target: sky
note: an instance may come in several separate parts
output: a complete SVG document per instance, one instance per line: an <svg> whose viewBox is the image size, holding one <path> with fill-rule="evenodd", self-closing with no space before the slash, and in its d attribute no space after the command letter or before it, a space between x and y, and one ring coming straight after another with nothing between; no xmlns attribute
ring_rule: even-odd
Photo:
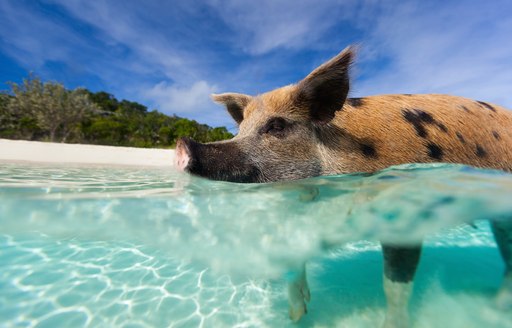
<svg viewBox="0 0 512 328"><path fill-rule="evenodd" d="M233 130L236 126L223 108L210 100L210 93L237 92L255 95L299 81L313 69L351 44L359 45L358 57L352 70L350 97L392 93L448 93L512 107L512 0L449 0L416 1L396 0L260 0L256 1L184 0L165 1L143 0L44 0L0 0L0 89L8 90L8 81L19 83L31 73L46 81L57 81L69 88L84 87L92 91L105 91L120 99L135 101L170 115L174 114L214 126L225 126Z"/></svg>

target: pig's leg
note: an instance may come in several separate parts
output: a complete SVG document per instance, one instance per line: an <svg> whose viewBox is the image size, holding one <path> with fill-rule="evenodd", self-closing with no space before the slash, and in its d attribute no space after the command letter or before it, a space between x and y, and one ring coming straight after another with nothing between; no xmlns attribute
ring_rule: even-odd
<svg viewBox="0 0 512 328"><path fill-rule="evenodd" d="M491 227L498 247L505 264L504 278L496 300L499 307L503 309L512 309L512 218L508 220L494 221L491 222Z"/></svg>
<svg viewBox="0 0 512 328"><path fill-rule="evenodd" d="M383 255L384 259L384 287L387 303L387 312L383 328L404 328L409 327L408 304L412 292L413 280L419 260L421 252L421 244L409 246L399 246L387 244L382 244Z"/></svg>
<svg viewBox="0 0 512 328"><path fill-rule="evenodd" d="M295 322L299 321L302 316L307 313L306 302L310 302L310 293L307 281L305 263L304 263L301 268L299 272L295 273L291 279L288 283L288 291L289 313L290 319Z"/></svg>

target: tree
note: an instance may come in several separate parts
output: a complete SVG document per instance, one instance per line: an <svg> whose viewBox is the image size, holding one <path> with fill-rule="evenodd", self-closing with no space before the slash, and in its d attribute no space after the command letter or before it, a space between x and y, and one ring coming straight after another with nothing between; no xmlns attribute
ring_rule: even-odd
<svg viewBox="0 0 512 328"><path fill-rule="evenodd" d="M10 100L10 96L4 93L0 93L0 137L7 136L14 133L15 127L15 120L8 106Z"/></svg>
<svg viewBox="0 0 512 328"><path fill-rule="evenodd" d="M135 114L138 115L143 115L147 113L147 107L136 102L132 102L127 100L122 100L119 104L119 111L120 111L126 114L131 115Z"/></svg>
<svg viewBox="0 0 512 328"><path fill-rule="evenodd" d="M215 127L217 128L209 129L207 136L207 142L218 141L233 138L233 134L232 134L224 127Z"/></svg>
<svg viewBox="0 0 512 328"><path fill-rule="evenodd" d="M182 118L180 118L175 122L173 126L174 134L175 139L179 139L178 138L187 136L192 138L197 139L198 130L198 126L197 122Z"/></svg>
<svg viewBox="0 0 512 328"><path fill-rule="evenodd" d="M51 82L42 83L40 79L30 75L22 84L11 83L11 93L0 93L0 137L34 140L46 140L66 142L83 142L87 143L144 147L169 147L175 145L177 139L185 136L193 138L199 142L210 142L230 138L234 136L223 127L216 128L174 115L169 116L155 110L149 111L147 107L141 104L127 100L117 100L112 94L102 91L94 92L84 89L66 90L62 84Z"/></svg>
<svg viewBox="0 0 512 328"><path fill-rule="evenodd" d="M103 91L98 92L94 93L89 91L86 91L88 94L90 100L94 103L101 109L107 112L113 112L117 110L119 106L119 102L118 101L113 95Z"/></svg>
<svg viewBox="0 0 512 328"><path fill-rule="evenodd" d="M0 112L3 113L7 108L7 106L10 100L10 95L9 95L5 93L0 93Z"/></svg>
<svg viewBox="0 0 512 328"><path fill-rule="evenodd" d="M9 107L11 111L19 116L29 116L34 117L39 127L48 133L50 141L56 141L57 137L61 142L65 142L71 133L80 131L79 124L89 115L99 109L89 99L86 90L78 88L72 91L66 90L62 84L51 82L42 83L38 78L32 76L22 82L21 86L15 83L11 83L12 92L14 96L9 103Z"/></svg>
<svg viewBox="0 0 512 328"><path fill-rule="evenodd" d="M14 100L14 96L2 92L0 95L0 137L29 140L34 140L41 136L42 131L34 117L28 113L14 111L10 103Z"/></svg>
<svg viewBox="0 0 512 328"><path fill-rule="evenodd" d="M124 137L127 133L125 125L117 121L112 117L100 117L93 118L92 123L82 128L86 139L89 143L108 145L125 145Z"/></svg>

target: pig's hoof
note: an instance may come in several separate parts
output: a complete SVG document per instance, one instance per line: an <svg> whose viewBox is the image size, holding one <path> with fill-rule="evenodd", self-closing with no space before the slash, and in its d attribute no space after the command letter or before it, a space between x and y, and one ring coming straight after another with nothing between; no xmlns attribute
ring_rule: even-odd
<svg viewBox="0 0 512 328"><path fill-rule="evenodd" d="M294 322L298 322L302 317L304 315L307 313L307 307L304 301L302 301L301 304L296 303L298 304L291 305L290 303L289 310L289 315L290 319Z"/></svg>
<svg viewBox="0 0 512 328"><path fill-rule="evenodd" d="M306 302L309 302L311 297L310 292L307 281L304 280L299 282L294 283L289 286L289 315L290 319L294 322L298 322L301 318L301 317L307 313L307 309Z"/></svg>

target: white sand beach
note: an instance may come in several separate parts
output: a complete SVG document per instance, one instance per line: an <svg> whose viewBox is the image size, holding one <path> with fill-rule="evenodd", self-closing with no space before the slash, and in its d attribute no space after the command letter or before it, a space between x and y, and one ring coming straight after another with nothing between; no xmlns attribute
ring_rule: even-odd
<svg viewBox="0 0 512 328"><path fill-rule="evenodd" d="M174 161L174 150L166 149L154 149L123 147L57 143L30 141L0 139L0 161L21 162L33 162L67 164L85 164L108 165L154 166L164 167L173 165Z"/></svg>

